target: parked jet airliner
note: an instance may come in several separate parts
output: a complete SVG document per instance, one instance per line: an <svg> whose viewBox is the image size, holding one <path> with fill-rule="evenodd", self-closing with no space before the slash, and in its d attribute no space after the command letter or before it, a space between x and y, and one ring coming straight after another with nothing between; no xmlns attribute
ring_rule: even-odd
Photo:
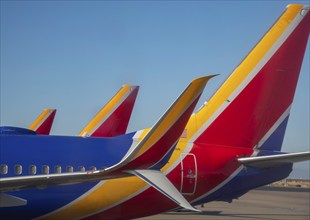
<svg viewBox="0 0 310 220"><path fill-rule="evenodd" d="M0 181L1 201L0 215L12 219L131 219L155 214L183 207L194 211L193 206L211 201L225 201L230 202L254 188L285 178L290 174L294 162L309 160L310 153L281 153L281 148L309 35L309 6L290 4L277 21L206 104L196 113L191 115L185 129L181 129L193 106L187 98L181 111L175 103L168 112L179 109L172 121L166 113L152 128L112 138L73 137L40 137L34 134L22 135L1 135L1 177ZM95 165L100 170L75 173L57 173L64 168L69 172L77 169ZM33 165L43 170L31 176L24 173L32 170ZM188 97L186 90L176 102ZM48 175L44 174L48 168L56 169ZM190 99L199 95L202 86L198 86L199 92ZM38 154L43 148L40 158L32 153ZM21 172L23 166L26 170ZM101 146L96 145L101 142Z"/></svg>

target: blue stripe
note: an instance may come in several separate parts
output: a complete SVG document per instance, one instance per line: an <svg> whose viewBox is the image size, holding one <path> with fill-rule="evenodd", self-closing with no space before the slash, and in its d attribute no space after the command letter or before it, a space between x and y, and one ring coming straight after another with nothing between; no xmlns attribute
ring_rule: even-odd
<svg viewBox="0 0 310 220"><path fill-rule="evenodd" d="M262 150L279 151L281 151L282 145L284 138L285 133L289 117L289 115L288 115L279 126L270 136L260 148Z"/></svg>

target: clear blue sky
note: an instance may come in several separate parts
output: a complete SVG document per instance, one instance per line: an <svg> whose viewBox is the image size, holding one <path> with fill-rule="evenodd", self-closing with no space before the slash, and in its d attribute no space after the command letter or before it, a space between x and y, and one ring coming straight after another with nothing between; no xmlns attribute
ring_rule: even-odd
<svg viewBox="0 0 310 220"><path fill-rule="evenodd" d="M28 127L44 108L49 107L58 109L52 133L64 135L76 135L123 84L128 83L141 86L129 128L130 131L152 126L171 103L194 77L217 73L221 74L209 83L200 101L200 105L209 98L281 14L290 2L284 1L128 1L1 1L1 107L0 124L23 127ZM309 151L309 47L308 45L282 150L290 152ZM309 173L309 163L302 163L296 166L297 171ZM296 1L307 5L308 1Z"/></svg>

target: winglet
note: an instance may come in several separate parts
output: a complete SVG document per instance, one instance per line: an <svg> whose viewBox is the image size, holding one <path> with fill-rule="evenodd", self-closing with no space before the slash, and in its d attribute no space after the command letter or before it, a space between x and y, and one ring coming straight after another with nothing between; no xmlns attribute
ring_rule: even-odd
<svg viewBox="0 0 310 220"><path fill-rule="evenodd" d="M38 117L29 127L29 129L34 131L38 134L47 135L49 135L54 119L56 113L56 109L52 109L46 108L48 109L44 109L44 110Z"/></svg>
<svg viewBox="0 0 310 220"><path fill-rule="evenodd" d="M189 210L197 212L201 212L201 211L193 207L182 195L174 186L162 172L155 170L135 170L133 171L129 171L129 173L133 174L140 178L146 182L164 195L176 203L180 206L188 210Z"/></svg>
<svg viewBox="0 0 310 220"><path fill-rule="evenodd" d="M178 98L150 130L142 140L137 145L137 146L128 152L119 163L104 170L106 172L112 172L117 170L122 167L122 170L126 169L129 170L154 168L159 169L164 165L165 165L168 159L166 155L173 150L175 145L179 139L187 123L189 118L192 113L205 86L209 79L216 75L202 77L194 80L190 84Z"/></svg>
<svg viewBox="0 0 310 220"><path fill-rule="evenodd" d="M138 86L133 86L126 84L115 94L112 98L97 114L85 127L80 133L79 136L105 137L111 137L120 135L125 134L130 118L134 105L139 88Z"/></svg>

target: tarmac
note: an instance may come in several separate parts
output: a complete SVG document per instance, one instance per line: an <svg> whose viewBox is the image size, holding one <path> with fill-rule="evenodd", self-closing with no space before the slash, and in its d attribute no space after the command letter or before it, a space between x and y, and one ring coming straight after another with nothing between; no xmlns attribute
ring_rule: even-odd
<svg viewBox="0 0 310 220"><path fill-rule="evenodd" d="M237 200L235 200L231 203L221 202L212 202L204 204L204 207L199 206L195 207L203 211L200 213L196 213L184 211L182 212L172 212L141 218L138 220L172 220L176 219L197 220L202 219L213 220L310 220L310 189L297 189L264 187L264 188L253 190L244 195Z"/></svg>

